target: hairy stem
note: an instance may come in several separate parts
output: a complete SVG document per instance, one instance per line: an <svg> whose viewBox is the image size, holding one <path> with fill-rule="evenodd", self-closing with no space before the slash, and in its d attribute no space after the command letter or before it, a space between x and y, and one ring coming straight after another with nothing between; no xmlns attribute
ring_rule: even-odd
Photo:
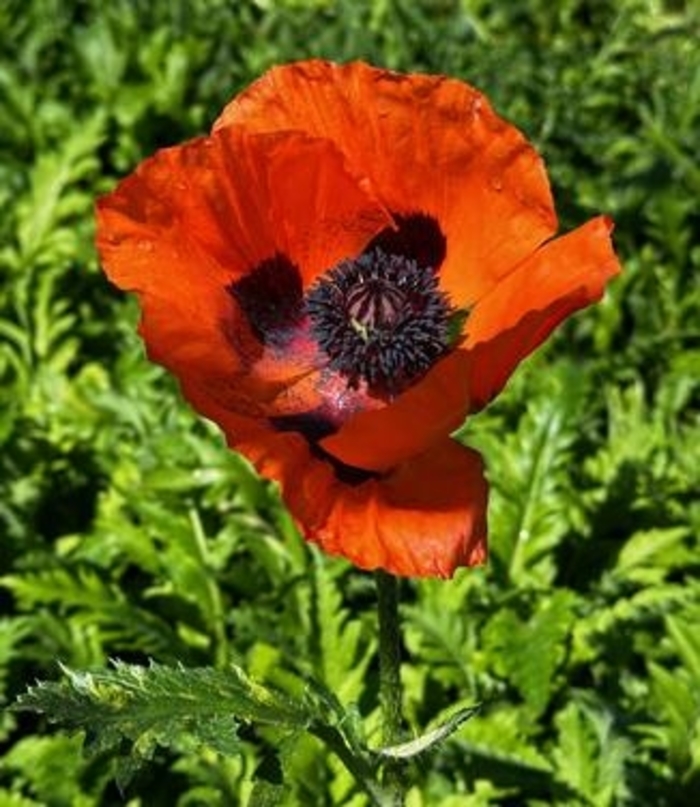
<svg viewBox="0 0 700 807"><path fill-rule="evenodd" d="M400 743L402 739L402 689L400 677L400 652L401 642L398 605L398 581L394 576L380 570L375 573L378 603L380 686L380 702L382 717L383 745L388 746ZM404 807L405 787L402 763L392 760L385 762L383 784L388 794L390 807Z"/></svg>

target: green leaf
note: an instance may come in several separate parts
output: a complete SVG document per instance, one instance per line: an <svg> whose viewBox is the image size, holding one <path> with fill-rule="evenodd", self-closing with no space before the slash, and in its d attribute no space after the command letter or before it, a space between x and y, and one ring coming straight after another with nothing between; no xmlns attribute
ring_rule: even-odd
<svg viewBox="0 0 700 807"><path fill-rule="evenodd" d="M77 672L63 667L66 679L59 683L40 683L18 698L13 710L43 712L50 720L71 731L82 730L86 731L86 747L91 751L117 750L123 741L130 747L130 758L122 760L122 775L125 782L141 761L149 759L157 746L182 748L193 744L209 746L223 754L239 753L238 726L241 722L252 722L288 730L298 729L308 724L310 715L306 707L252 680L239 668L232 666L226 670L199 668L169 667L153 664L146 668L115 661L112 669L93 672Z"/></svg>
<svg viewBox="0 0 700 807"><path fill-rule="evenodd" d="M481 705L461 709L434 729L425 733L411 741L396 745L379 748L374 752L379 756L394 759L410 759L428 751L456 732L464 723L480 711Z"/></svg>
<svg viewBox="0 0 700 807"><path fill-rule="evenodd" d="M571 465L572 447L577 435L586 380L570 363L563 362L556 366L547 368L546 382L534 388L526 409L515 425L497 423L485 436L477 432L474 442L488 457L494 494L490 510L490 536L493 566L501 579L520 585L537 587L551 584L556 568L552 551L571 527L574 495L571 489Z"/></svg>
<svg viewBox="0 0 700 807"><path fill-rule="evenodd" d="M573 788L584 800L586 804L603 807L621 801L625 796L625 767L630 759L633 749L629 739L619 735L611 712L587 698L585 702L571 701L554 717L558 733L558 744L554 749L552 755L557 767L557 776Z"/></svg>
<svg viewBox="0 0 700 807"><path fill-rule="evenodd" d="M552 695L552 684L555 673L564 660L566 651L566 640L574 620L573 611L575 600L573 594L560 589L550 597L542 600L534 614L527 621L510 609L503 609L492 618L484 634L485 645L494 655L496 667L512 681L535 714L539 715L546 707Z"/></svg>
<svg viewBox="0 0 700 807"><path fill-rule="evenodd" d="M27 265L32 262L53 260L69 255L76 237L68 230L62 230L57 227L62 221L86 214L91 206L91 196L76 189L79 182L95 172L98 167L97 150L104 137L104 114L99 110L92 117L80 122L56 152L42 154L31 170L31 194L19 204L17 233L22 259Z"/></svg>
<svg viewBox="0 0 700 807"><path fill-rule="evenodd" d="M523 709L517 709L511 704L504 701L485 705L481 711L466 723L460 735L449 747L459 750L466 749L480 759L491 759L497 767L503 766L513 771L521 771L520 778L525 778L525 771L532 772L535 777L539 778L543 777L551 779L551 765L534 739L537 726Z"/></svg>
<svg viewBox="0 0 700 807"><path fill-rule="evenodd" d="M691 624L669 614L666 618L666 626L681 659L690 676L700 705L700 638L698 631L697 624Z"/></svg>
<svg viewBox="0 0 700 807"><path fill-rule="evenodd" d="M559 732L558 745L553 754L554 759L558 764L558 775L580 794L589 794L595 791L596 772L596 762L598 747L593 733L578 705L574 703L570 703L554 718Z"/></svg>
<svg viewBox="0 0 700 807"><path fill-rule="evenodd" d="M489 779L500 787L513 789L520 795L551 795L555 784L550 762L544 757L533 737L535 727L523 713L509 704L503 703L484 708L482 712L466 723L462 733L440 753L454 760L454 766L473 772L478 778Z"/></svg>
<svg viewBox="0 0 700 807"><path fill-rule="evenodd" d="M679 776L687 771L692 759L691 742L694 726L698 719L698 705L687 681L682 677L671 672L655 662L647 662L652 685L652 697L658 711L658 720L663 723L662 736L662 745L666 750L672 770Z"/></svg>
<svg viewBox="0 0 700 807"><path fill-rule="evenodd" d="M98 573L88 567L78 567L77 571L72 573L68 569L56 568L20 575L10 575L0 578L0 586L4 586L13 592L19 602L29 611L35 610L37 605L51 604L65 612L70 610L72 617L71 623L88 623L92 626L99 625L105 637L119 641L120 647L136 644L146 653L172 656L174 649L181 649L181 640L168 622L155 613L136 606L128 601L123 591L113 584L107 584Z"/></svg>
<svg viewBox="0 0 700 807"><path fill-rule="evenodd" d="M312 594L313 600L314 632L313 641L318 643L317 649L320 669L316 677L335 693L339 700L346 702L358 699L363 689L367 669L372 658L375 645L362 622L343 606L343 599L337 576L332 572L333 566L319 553L314 551L313 560Z"/></svg>
<svg viewBox="0 0 700 807"><path fill-rule="evenodd" d="M693 552L685 543L689 535L688 527L674 527L663 529L658 528L637 532L628 539L619 553L613 573L617 576L641 582L661 582L669 571L682 566L692 560Z"/></svg>

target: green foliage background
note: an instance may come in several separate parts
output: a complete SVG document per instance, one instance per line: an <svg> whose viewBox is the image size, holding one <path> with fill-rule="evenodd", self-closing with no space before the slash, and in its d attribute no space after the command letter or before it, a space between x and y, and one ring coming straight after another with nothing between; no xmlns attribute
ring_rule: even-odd
<svg viewBox="0 0 700 807"><path fill-rule="evenodd" d="M491 482L491 562L485 569L461 571L452 582L403 583L407 717L414 732L461 706L483 701L484 709L453 737L412 765L409 807L505 805L694 805L700 798L700 193L700 8L691 0L341 0L160 0L1 0L0 21L0 698L9 704L36 679L59 679L58 661L76 670L106 667L108 659L224 669L232 662L288 692L295 672L320 677L374 744L378 743L376 636L372 577L307 549L297 536L275 493L180 401L173 380L147 362L134 331L137 310L104 282L93 250L93 200L155 149L205 131L228 99L271 64L316 55L342 60L358 57L392 68L446 73L474 83L537 144L548 163L564 227L573 227L600 210L612 214L625 271L602 304L578 316L520 370L498 402L465 426L462 436L486 454ZM149 761L119 794L115 756L97 741L84 757L81 735L61 734L35 714L0 712L0 807L128 805L349 804L367 804L338 760L294 725L219 725L204 745L176 729L148 738L139 750ZM282 759L286 788L270 802L254 781L274 781Z"/></svg>

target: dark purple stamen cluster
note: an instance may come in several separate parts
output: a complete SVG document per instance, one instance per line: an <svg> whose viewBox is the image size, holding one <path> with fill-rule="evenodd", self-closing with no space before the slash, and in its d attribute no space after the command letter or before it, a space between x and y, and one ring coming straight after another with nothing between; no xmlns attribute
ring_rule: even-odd
<svg viewBox="0 0 700 807"><path fill-rule="evenodd" d="M451 310L445 294L439 290L437 274L430 268L420 267L415 260L400 255L388 254L378 247L353 260L345 260L332 269L309 290L304 304L310 319L313 335L330 360L330 367L348 378L348 386L357 387L362 380L374 391L396 393L404 389L424 373L447 349L449 342L449 322Z"/></svg>

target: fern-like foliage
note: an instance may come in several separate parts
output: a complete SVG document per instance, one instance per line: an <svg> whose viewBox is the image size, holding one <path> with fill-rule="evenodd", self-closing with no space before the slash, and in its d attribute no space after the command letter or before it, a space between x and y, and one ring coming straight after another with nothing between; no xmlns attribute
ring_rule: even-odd
<svg viewBox="0 0 700 807"><path fill-rule="evenodd" d="M582 804L594 804L603 807L619 803L629 796L625 786L625 767L629 759L632 748L630 740L620 737L614 726L614 717L610 712L579 701L572 701L556 715L555 722L558 733L558 744L552 753L561 779L568 784Z"/></svg>
<svg viewBox="0 0 700 807"><path fill-rule="evenodd" d="M556 692L555 675L566 659L567 639L574 621L574 595L560 589L551 596L537 601L537 608L526 620L510 609L504 608L495 614L486 627L483 636L484 647L495 660L495 668L515 686L536 718L543 712Z"/></svg>
<svg viewBox="0 0 700 807"><path fill-rule="evenodd" d="M476 441L489 458L489 473L493 483L493 501L491 509L491 562L504 583L536 587L547 586L552 582L556 570L553 552L576 523L577 509L569 473L572 451L580 429L580 422L587 417L584 407L587 380L579 375L573 365L563 362L547 370L547 380L534 386L531 380L524 386L523 393L529 397L527 410L518 412L517 421L507 414L500 417L489 414L484 418L484 430L476 432Z"/></svg>

